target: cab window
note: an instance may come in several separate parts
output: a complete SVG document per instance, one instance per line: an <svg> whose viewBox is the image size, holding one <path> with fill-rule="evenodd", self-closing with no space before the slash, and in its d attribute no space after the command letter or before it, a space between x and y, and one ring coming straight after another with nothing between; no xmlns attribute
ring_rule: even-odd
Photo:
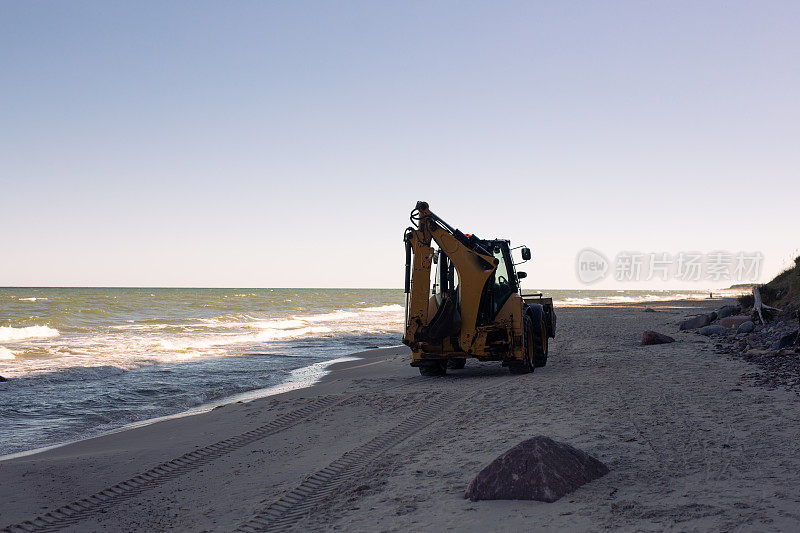
<svg viewBox="0 0 800 533"><path fill-rule="evenodd" d="M499 262L494 277L492 288L492 316L494 317L510 296L514 291L509 267L502 247L496 245L493 249L493 255Z"/></svg>
<svg viewBox="0 0 800 533"><path fill-rule="evenodd" d="M458 275L453 263L441 249L436 252L437 263L431 292L435 295L437 304L441 304L443 295L447 293L452 297L456 296L459 282Z"/></svg>

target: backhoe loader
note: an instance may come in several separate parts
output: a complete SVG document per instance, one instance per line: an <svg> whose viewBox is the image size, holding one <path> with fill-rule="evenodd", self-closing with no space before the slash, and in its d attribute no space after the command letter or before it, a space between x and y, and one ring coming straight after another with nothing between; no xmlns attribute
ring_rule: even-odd
<svg viewBox="0 0 800 533"><path fill-rule="evenodd" d="M410 215L412 226L406 229L404 236L406 258L405 271L405 328L403 342L412 349L411 366L417 367L423 376L442 376L450 369L464 368L467 358L475 358L481 361L499 361L513 373L527 373L546 364L548 353L548 339L555 336L556 317L551 299L540 295L522 297L519 282L527 273L516 271L511 255L513 250L521 249L523 262L531 258L530 248L522 246L510 249L510 241L503 239L484 240L453 228L432 212L426 202L418 202ZM431 283L432 267L435 263L436 269ZM432 240L439 248L432 248Z"/></svg>

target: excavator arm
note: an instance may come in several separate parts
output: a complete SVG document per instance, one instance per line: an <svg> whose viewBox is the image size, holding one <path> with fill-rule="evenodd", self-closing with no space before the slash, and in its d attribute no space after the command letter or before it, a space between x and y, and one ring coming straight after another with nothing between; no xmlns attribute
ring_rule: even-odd
<svg viewBox="0 0 800 533"><path fill-rule="evenodd" d="M478 244L458 230L453 228L429 210L428 203L418 202L410 217L414 226L407 229L404 236L406 248L406 315L404 343L417 352L423 342L434 340L444 331L458 327L459 332L448 331L451 337L457 335L460 348L469 354L477 333L478 321L486 285L497 267L498 260ZM455 267L460 281L458 294L447 294L434 315L430 317L430 277L434 251L430 241L435 241ZM454 326L451 318L445 315L454 312L460 313L460 327ZM447 327L440 323L449 320ZM413 266L410 260L413 254Z"/></svg>

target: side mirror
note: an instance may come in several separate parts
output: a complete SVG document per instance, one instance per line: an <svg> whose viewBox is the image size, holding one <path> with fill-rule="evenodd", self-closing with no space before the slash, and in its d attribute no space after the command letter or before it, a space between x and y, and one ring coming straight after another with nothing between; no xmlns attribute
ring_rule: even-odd
<svg viewBox="0 0 800 533"><path fill-rule="evenodd" d="M527 277L527 273L525 272L517 272L517 278L519 279L523 279Z"/></svg>
<svg viewBox="0 0 800 533"><path fill-rule="evenodd" d="M527 261L531 259L531 252L529 248L523 246L522 251L522 257L524 261Z"/></svg>

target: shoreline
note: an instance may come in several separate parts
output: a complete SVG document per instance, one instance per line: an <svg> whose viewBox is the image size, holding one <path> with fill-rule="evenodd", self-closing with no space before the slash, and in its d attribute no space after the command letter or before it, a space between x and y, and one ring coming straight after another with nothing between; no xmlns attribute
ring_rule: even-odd
<svg viewBox="0 0 800 533"><path fill-rule="evenodd" d="M174 419L203 414L233 403L247 403L301 389L311 388L322 380L338 365L355 360L361 359L363 354L377 350L389 350L403 347L403 345L396 345L370 349L319 362L292 370L288 379L281 383L267 387L238 393L196 406L179 412L127 423L118 427L103 431L97 434L26 450L0 455L0 463L18 458L30 456L77 443ZM302 375L312 370L312 377Z"/></svg>
<svg viewBox="0 0 800 533"><path fill-rule="evenodd" d="M794 394L754 386L746 378L750 365L714 354L714 340L689 332L677 332L677 324L686 316L722 306L731 300L713 299L562 309L548 365L528 375L512 376L497 363L468 362L467 367L440 378L423 378L409 363L407 347L360 351L358 359L329 365L327 374L312 386L242 403L229 403L204 413L150 424L0 463L0 473L11 482L0 485L0 526L22 522L72 502L85 509L76 528L82 531L149 530L229 531L247 522L274 502L297 505L316 489L302 483L316 472L337 470L336 484L291 524L301 530L445 530L523 529L533 521L547 529L729 529L737 525L756 529L795 530L800 524L792 510L800 494L792 473L800 466L800 449L793 430L800 417ZM480 469L507 448L538 434L574 445L606 463L612 472L554 503L507 501L470 502L462 497L467 484ZM640 346L641 333L648 328L676 337L675 344ZM414 430L388 440L406 420L415 421ZM113 488L125 494L126 505L113 504ZM342 471L341 458L362 457Z"/></svg>
<svg viewBox="0 0 800 533"><path fill-rule="evenodd" d="M164 421L202 414L232 403L245 403L295 390L311 387L320 381L329 372L328 368L339 363L347 362L357 359L359 352L353 354L340 357L327 361L322 361L291 371L288 379L281 383L267 387L243 392L223 397L213 401L204 403L180 412L164 415L124 424L118 427L103 431L97 434L26 450L0 455L0 462L33 455L88 440L153 424ZM305 373L312 369L317 370L311 377L296 377Z"/></svg>

